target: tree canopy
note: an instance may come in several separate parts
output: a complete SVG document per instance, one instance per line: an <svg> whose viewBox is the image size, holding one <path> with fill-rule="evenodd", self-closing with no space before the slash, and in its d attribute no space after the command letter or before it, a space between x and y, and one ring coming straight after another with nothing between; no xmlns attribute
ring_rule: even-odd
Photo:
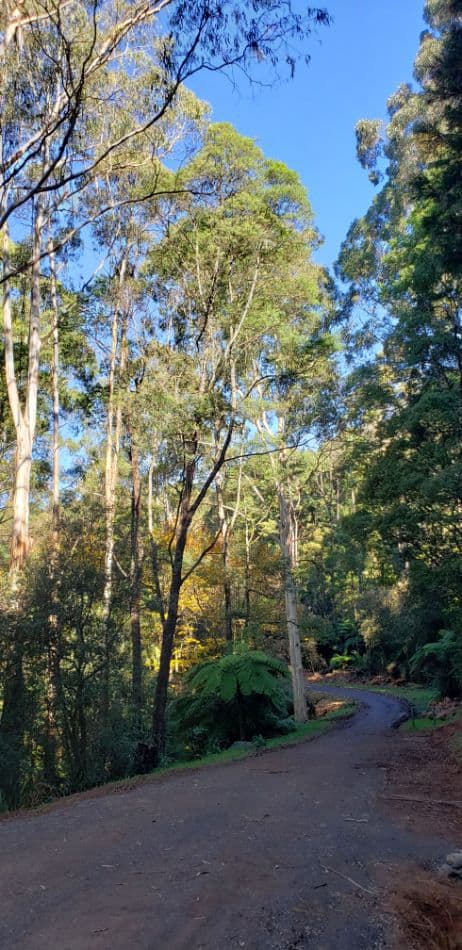
<svg viewBox="0 0 462 950"><path fill-rule="evenodd" d="M321 237L300 175L225 122L216 123L186 82L198 71L232 70L232 76L273 78L308 55L311 30L330 22L325 10L266 0L185 3L179 0L5 2L0 13L1 166L0 201L2 321L0 403L0 809L28 805L187 756L291 730L308 718L305 672L346 669L427 683L454 697L462 693L462 302L462 5L459 0L429 0L416 58L414 84L404 84L389 98L387 123L367 117L356 125L357 158L376 189L369 210L350 225L332 275L316 262Z"/></svg>

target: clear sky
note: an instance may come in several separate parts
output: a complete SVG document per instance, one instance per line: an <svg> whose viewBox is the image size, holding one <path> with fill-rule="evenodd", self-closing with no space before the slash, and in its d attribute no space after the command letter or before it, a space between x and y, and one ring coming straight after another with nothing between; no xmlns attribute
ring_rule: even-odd
<svg viewBox="0 0 462 950"><path fill-rule="evenodd" d="M269 89L249 88L242 79L236 92L229 82L219 75L203 74L192 83L195 92L212 105L214 121L229 121L243 134L254 137L267 156L281 160L298 172L307 188L315 212L317 225L326 240L317 258L326 265L332 264L351 221L368 208L373 191L365 173L356 161L354 127L359 118L386 117L386 99L402 81L412 81L413 62L423 27L423 0L318 0L318 4L326 7L334 18L333 26L321 30L309 43L311 62L307 68L300 62L294 80Z"/></svg>

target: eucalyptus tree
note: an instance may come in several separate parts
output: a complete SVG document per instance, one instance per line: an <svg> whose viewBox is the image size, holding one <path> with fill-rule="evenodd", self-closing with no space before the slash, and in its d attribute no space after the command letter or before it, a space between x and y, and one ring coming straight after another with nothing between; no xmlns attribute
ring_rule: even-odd
<svg viewBox="0 0 462 950"><path fill-rule="evenodd" d="M308 358L305 348L305 334L318 335L312 319L305 324L303 335L299 340L299 352L296 365L292 364L290 392L286 389L287 379L276 379L272 387L268 387L266 392L260 387L260 404L256 424L262 440L269 453L273 481L278 503L278 526L287 633L292 675L295 717L300 723L307 718L306 695L302 654L300 640L299 601L297 582L300 567L299 556L300 515L298 508L302 486L299 476L300 458L309 443L309 436L316 428L317 401L329 374L329 362L330 348L324 339L316 358L313 351Z"/></svg>
<svg viewBox="0 0 462 950"><path fill-rule="evenodd" d="M164 625L159 675L157 679L154 719L154 743L159 754L163 753L165 742L165 714L170 666L177 623L180 590L193 567L183 573L185 549L193 519L224 465L235 432L243 423L242 407L249 381L242 373L248 361L251 339L255 345L261 330L258 325L258 290L261 280L261 236L254 216L258 206L258 168L262 161L261 152L248 140L242 139L228 126L216 126L209 130L202 150L185 171L184 179L193 196L179 208L178 219L169 225L166 237L152 251L150 257L154 296L162 317L161 328L166 336L165 343L157 347L155 357L160 365L153 371L167 381L168 401L164 404L169 427L165 434L171 444L180 480L180 494L171 541L171 579Z"/></svg>
<svg viewBox="0 0 462 950"><path fill-rule="evenodd" d="M34 198L69 186L73 195L88 187L108 159L117 166L128 143L138 143L166 113L182 84L201 68L214 71L235 66L246 71L253 60L265 59L275 69L284 61L292 72L298 54L294 51L293 40L304 41L315 25L329 22L327 11L312 6L300 15L288 0L282 5L274 0L254 0L249 7L234 0L201 0L193 6L181 0L121 0L68 0L58 4L51 0L5 0L0 19L0 58L2 70L2 98L5 105L2 124L2 172L0 228L21 208L27 207ZM148 111L126 110L127 99L133 101L141 73L150 104ZM115 107L123 112L124 121L100 134L102 113ZM147 63L143 63L143 51L148 53ZM10 275L7 267L2 280Z"/></svg>
<svg viewBox="0 0 462 950"><path fill-rule="evenodd" d="M228 458L240 454L241 435L255 418L255 394L261 390L267 395L288 380L302 351L312 352L315 323L322 307L321 273L309 260L310 248L316 240L307 199L296 175L278 163L267 160L251 140L240 137L230 126L218 125L209 130L203 148L184 173L193 196L179 208L177 218L170 222L166 236L150 253L153 295L160 312L165 340L157 346L153 371L164 383L164 412L169 426L164 435L176 456L179 479L179 498L170 545L172 566L154 711L154 744L160 754L165 744L165 710L169 672L177 622L180 589L194 566L183 572L184 554L193 519ZM219 512L217 537L223 530ZM309 326L312 337L305 338Z"/></svg>
<svg viewBox="0 0 462 950"><path fill-rule="evenodd" d="M320 421L323 394L334 371L330 359L334 345L328 326L330 308L327 275L310 259L319 237L313 227L312 211L304 189L295 173L276 163L268 167L268 201L279 228L276 243L278 253L271 286L272 298L268 303L272 310L271 332L265 336L262 349L254 358L261 377L255 389L253 420L268 451L278 503L278 524L287 630L293 685L295 716L301 722L306 719L306 696L300 640L296 577L298 562L297 544L298 528L294 499L297 449L305 444Z"/></svg>
<svg viewBox="0 0 462 950"><path fill-rule="evenodd" d="M254 56L266 55L274 65L293 37L307 34L314 22L325 22L328 14L312 9L304 19L295 13L288 1L281 15L278 3L255 0L252 12L233 2L188 4L171 0L141 0L114 4L113 0L71 0L63 4L28 0L18 5L8 1L1 15L0 57L3 109L0 146L0 228L2 236L2 269L5 360L10 407L16 431L17 455L11 564L13 575L24 565L29 549L29 485L36 426L36 411L40 363L40 261L73 239L85 225L114 208L114 200L107 205L100 199L89 218L80 199L88 191L98 192L98 182L109 173L113 175L138 167L140 148L148 161L152 143L151 132L172 107L182 83L199 69L218 69L237 64L245 68ZM11 279L22 270L30 273L31 291L28 386L23 404L18 389L14 355L14 335L11 317ZM12 261L8 228L15 230L26 213L32 214L31 253L22 261ZM117 197L115 207L149 197ZM46 224L55 221L50 240L45 240Z"/></svg>

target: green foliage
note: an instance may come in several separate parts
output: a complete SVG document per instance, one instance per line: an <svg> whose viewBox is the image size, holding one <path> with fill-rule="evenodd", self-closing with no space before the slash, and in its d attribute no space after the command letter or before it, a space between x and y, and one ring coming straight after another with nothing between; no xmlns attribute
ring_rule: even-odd
<svg viewBox="0 0 462 950"><path fill-rule="evenodd" d="M334 654L331 659L330 664L330 668L333 670L347 669L350 664L351 664L352 658L351 656L346 654L342 655L338 654Z"/></svg>
<svg viewBox="0 0 462 950"><path fill-rule="evenodd" d="M278 660L259 651L248 652L228 654L218 661L209 661L193 669L186 677L187 684L192 691L206 697L214 696L225 702L233 701L239 692L245 697L256 693L265 696L274 702L280 694L280 680L288 677L287 668Z"/></svg>
<svg viewBox="0 0 462 950"><path fill-rule="evenodd" d="M460 695L462 691L462 633L449 630L441 630L437 641L424 644L413 655L410 660L410 668L413 675L420 675L437 687L441 695L456 696Z"/></svg>
<svg viewBox="0 0 462 950"><path fill-rule="evenodd" d="M226 655L220 659L205 662L190 670L185 679L184 693L171 703L170 720L174 743L182 743L186 755L198 755L231 745L234 741L251 739L260 735L265 737L289 731L295 727L290 715L291 704L288 669L282 662L258 650Z"/></svg>
<svg viewBox="0 0 462 950"><path fill-rule="evenodd" d="M426 731L441 727L441 726L445 725L445 721L438 722L434 719L426 717L417 717L409 719L400 726L400 732L411 732L415 730L420 731Z"/></svg>
<svg viewBox="0 0 462 950"><path fill-rule="evenodd" d="M8 573L15 432L5 381L0 381L0 476L4 514L0 520L0 808L28 804L129 774L139 738L149 741L151 680L157 673L176 553L183 551L177 575L179 599L173 649L170 754L196 757L250 737L257 743L292 729L276 490L283 486L289 513L305 665L422 681L454 696L462 692L461 602L462 368L462 97L460 0L428 0L413 85L402 84L389 100L389 125L365 118L356 126L358 158L379 190L366 214L352 224L340 254L337 322L341 325L346 358L337 359L341 332L334 332L332 282L312 258L319 242L307 193L297 174L226 123L207 124L207 106L181 88L166 114L181 61L181 77L198 67L262 57L274 65L277 47L294 67L288 41L328 16L312 8L306 20L278 0L256 0L248 9L233 0L169 4L171 37L152 46L152 30L117 40L117 24L139 4L98 0L97 33L116 30L105 61L77 96L76 126L66 138L66 115L45 135L60 69L78 77L93 39L84 3L69 16L69 47L57 18L39 18L5 49L5 107L1 135L6 163L37 132L36 149L11 166L11 262L20 275L11 279L14 360L21 399L27 387L31 304L29 212L41 163L50 160L41 246L56 241L60 407L54 410L62 448L59 513L50 493L55 305L50 261L40 259L40 322L43 330L31 495L32 554L13 592ZM98 270L81 291L74 289L79 257L89 249L77 236L90 217ZM221 489L225 519L216 509L214 464L229 432ZM234 636L234 652L222 657L224 600ZM121 143L85 176L82 168L115 140ZM183 509L198 500L183 522L195 529L178 545ZM182 672L202 655L221 657L194 667L182 682ZM134 457L142 486L135 493ZM135 535L145 555L135 558ZM83 174L66 179L74 165ZM305 448L314 434L316 450Z"/></svg>
<svg viewBox="0 0 462 950"><path fill-rule="evenodd" d="M462 551L460 532L460 505L462 474L462 339L460 321L462 290L461 170L462 130L462 36L459 0L431 0L426 5L427 30L422 34L415 64L416 88L403 83L388 101L389 125L363 119L357 126L358 159L380 189L366 214L352 224L339 256L338 274L349 286L342 302L347 349L352 371L346 383L343 438L349 444L343 458L343 468L350 467L350 483L355 483L354 511L346 511L339 527L331 532L334 603L340 616L355 616L364 646L359 649L366 672L387 673L406 679L410 674L453 694L462 692L459 646ZM342 533L353 542L353 551L341 550Z"/></svg>

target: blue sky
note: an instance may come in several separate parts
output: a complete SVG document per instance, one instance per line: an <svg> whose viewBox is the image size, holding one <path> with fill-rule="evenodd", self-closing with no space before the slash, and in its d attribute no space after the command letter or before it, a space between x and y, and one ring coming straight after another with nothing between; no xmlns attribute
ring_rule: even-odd
<svg viewBox="0 0 462 950"><path fill-rule="evenodd" d="M308 191L315 212L317 225L326 240L317 258L326 265L332 264L351 221L365 211L374 191L356 160L354 128L359 118L386 117L386 99L402 81L412 81L413 62L423 27L423 0L323 0L334 19L332 27L321 30L310 42L311 64L307 67L300 63L294 80L272 88L248 87L242 79L236 92L221 75L201 74L192 84L195 92L212 105L214 121L230 121L241 133L254 137L267 156L279 159L298 171Z"/></svg>

